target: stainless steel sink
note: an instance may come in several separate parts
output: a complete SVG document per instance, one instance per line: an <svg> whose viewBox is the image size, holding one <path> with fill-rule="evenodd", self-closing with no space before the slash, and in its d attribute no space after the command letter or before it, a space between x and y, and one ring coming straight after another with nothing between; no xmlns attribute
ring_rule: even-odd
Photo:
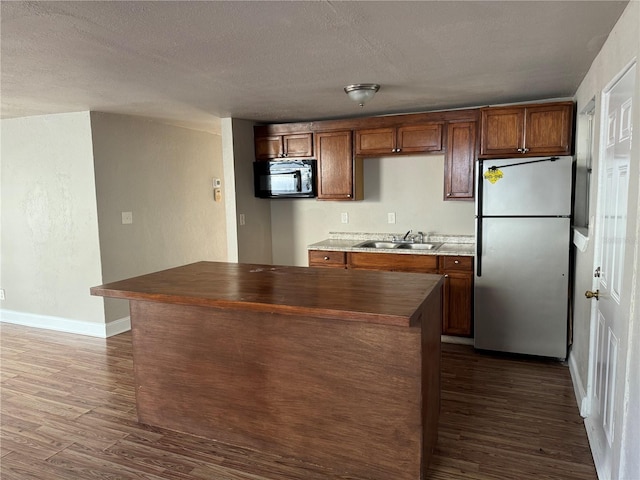
<svg viewBox="0 0 640 480"><path fill-rule="evenodd" d="M400 249L425 250L434 250L440 247L443 243L404 243L398 245L397 248Z"/></svg>
<svg viewBox="0 0 640 480"><path fill-rule="evenodd" d="M361 248L366 248L387 249L391 249L395 248L399 245L398 243L381 241L367 241L360 244L356 245L356 247Z"/></svg>
<svg viewBox="0 0 640 480"><path fill-rule="evenodd" d="M424 250L434 250L440 247L443 243L413 243L399 242L377 241L366 241L354 246L360 248L387 249L401 249Z"/></svg>

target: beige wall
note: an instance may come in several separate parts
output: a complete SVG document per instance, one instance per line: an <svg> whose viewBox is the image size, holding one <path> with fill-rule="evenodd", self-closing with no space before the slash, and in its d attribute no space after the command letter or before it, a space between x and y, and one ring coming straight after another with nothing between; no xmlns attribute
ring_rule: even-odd
<svg viewBox="0 0 640 480"><path fill-rule="evenodd" d="M626 368L626 376L616 379L620 394L616 396L621 403L614 408L622 431L617 433L613 447L613 470L611 478L631 479L640 477L640 460L637 455L640 445L640 380L636 367L640 362L640 330L638 308L638 282L640 264L638 238L640 223L639 213L640 153L640 142L633 142L630 174L628 214L625 248L625 274L623 282L622 308L625 313L622 321L628 323L629 333L628 343L620 345L620 358L619 373ZM634 59L640 57L640 2L631 1L588 71L575 96L579 113L595 95L597 132L595 139L593 175L590 193L591 215L595 215L598 190L597 176L599 164L601 108L602 92L614 78ZM588 245L585 252L576 251L576 269L574 296L574 343L571 354L571 362L575 364L579 378L573 377L583 391L587 391L591 323L593 302L584 300L584 292L595 288L593 276L594 262L594 232L592 226ZM633 122L637 130L640 122L640 81L640 68L637 67L636 82L636 93L634 97ZM576 134L579 148L587 134L579 122ZM578 150L578 162L584 162L584 158Z"/></svg>
<svg viewBox="0 0 640 480"><path fill-rule="evenodd" d="M443 201L444 156L440 155L418 155L364 159L364 200L340 202L309 199L283 200L271 200L272 237L273 241L273 262L277 264L307 266L307 245L325 239L331 231L381 233L404 233L410 229L427 233L450 234L474 234L474 203L470 201ZM396 224L389 224L386 215L391 212L396 213ZM349 213L349 224L341 223L341 212Z"/></svg>
<svg viewBox="0 0 640 480"><path fill-rule="evenodd" d="M255 198L254 191L253 163L255 158L253 132L254 122L237 119L222 119L223 130L226 184L232 186L234 198L230 199L231 193L227 194L229 199L235 202L232 208L227 209L228 232L232 232L227 239L230 243L229 250L235 248L237 252L235 258L230 255L229 260L247 263L272 264L272 240L271 217L269 201ZM240 215L244 215L245 223L241 225L239 219Z"/></svg>
<svg viewBox="0 0 640 480"><path fill-rule="evenodd" d="M221 137L214 134L177 127L129 116L99 113L91 113L96 180L96 189L103 281L108 282L202 260L225 261L227 256L226 241L225 208L224 202L214 202L212 178L223 178ZM107 322L129 315L127 301L105 299ZM122 225L120 214L124 211L133 213L133 225Z"/></svg>
<svg viewBox="0 0 640 480"><path fill-rule="evenodd" d="M2 212L1 273L2 286L6 291L6 300L2 302L2 309L31 314L87 322L104 323L103 300L89 295L89 287L102 283L98 234L98 220L95 199L94 171L89 112L1 120Z"/></svg>

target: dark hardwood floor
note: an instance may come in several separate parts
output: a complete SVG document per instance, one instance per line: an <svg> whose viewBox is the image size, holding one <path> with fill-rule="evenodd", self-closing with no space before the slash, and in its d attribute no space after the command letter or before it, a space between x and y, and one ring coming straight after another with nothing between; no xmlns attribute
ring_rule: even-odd
<svg viewBox="0 0 640 480"><path fill-rule="evenodd" d="M179 433L141 425L136 422L130 332L105 340L0 323L1 345L1 405L0 476L3 480L26 479L213 479L217 480L340 479L361 480L331 470L331 466L313 465ZM557 363L478 353L472 347L443 344L442 403L438 446L427 478L441 480L553 479L564 480L597 479L581 417L578 412L567 367Z"/></svg>

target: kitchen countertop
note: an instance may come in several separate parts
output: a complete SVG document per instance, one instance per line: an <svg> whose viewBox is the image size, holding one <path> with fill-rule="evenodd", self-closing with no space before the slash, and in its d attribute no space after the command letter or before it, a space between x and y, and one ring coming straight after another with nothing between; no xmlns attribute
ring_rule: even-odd
<svg viewBox="0 0 640 480"><path fill-rule="evenodd" d="M465 256L475 256L475 237L471 235L437 235L433 234L425 235L425 243L442 243L441 247L431 250L425 250L369 248L357 247L358 244L368 240L377 241L391 241L394 235L398 236L400 234L360 233L330 232L329 238L308 246L308 250L316 250L378 253L384 253L422 255Z"/></svg>

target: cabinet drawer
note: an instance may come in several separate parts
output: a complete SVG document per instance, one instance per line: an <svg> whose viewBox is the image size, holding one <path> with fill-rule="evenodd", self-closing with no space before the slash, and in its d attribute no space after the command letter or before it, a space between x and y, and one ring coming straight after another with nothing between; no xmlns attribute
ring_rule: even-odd
<svg viewBox="0 0 640 480"><path fill-rule="evenodd" d="M309 266L321 266L339 268L345 268L346 264L346 253L337 251L309 251Z"/></svg>
<svg viewBox="0 0 640 480"><path fill-rule="evenodd" d="M365 269L404 272L429 273L437 273L438 269L438 257L434 255L424 255L372 253L350 252L348 255L348 268L359 269Z"/></svg>
<svg viewBox="0 0 640 480"><path fill-rule="evenodd" d="M473 257L465 256L441 256L441 267L443 272L452 271L473 272Z"/></svg>

